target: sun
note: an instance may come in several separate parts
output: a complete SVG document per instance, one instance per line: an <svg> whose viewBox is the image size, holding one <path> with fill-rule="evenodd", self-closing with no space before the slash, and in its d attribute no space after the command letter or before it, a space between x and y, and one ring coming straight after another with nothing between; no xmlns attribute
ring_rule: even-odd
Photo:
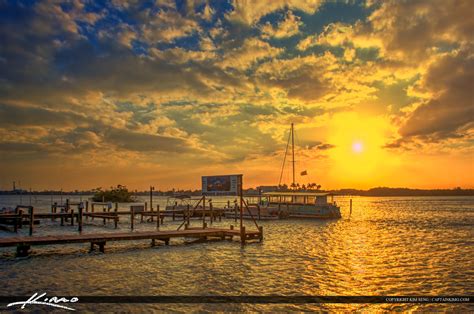
<svg viewBox="0 0 474 314"><path fill-rule="evenodd" d="M356 141L352 143L352 150L353 152L358 154L363 152L364 150L364 146L362 142L360 141Z"/></svg>

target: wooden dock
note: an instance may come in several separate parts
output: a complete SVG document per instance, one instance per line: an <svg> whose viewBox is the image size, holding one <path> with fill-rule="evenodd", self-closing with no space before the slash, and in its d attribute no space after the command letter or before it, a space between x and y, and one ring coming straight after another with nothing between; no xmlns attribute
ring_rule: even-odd
<svg viewBox="0 0 474 314"><path fill-rule="evenodd" d="M232 225L230 229L209 228L205 229L199 228L191 228L183 230L154 231L146 232L111 233L89 234L65 235L32 237L30 236L0 238L0 247L8 247L17 246L17 256L27 256L31 246L48 245L61 245L75 243L89 243L92 251L94 246L98 246L101 252L105 252L105 244L109 241L118 241L151 240L151 245L154 246L156 241L163 241L167 246L171 238L184 238L189 237L203 240L212 239L221 239L219 240L231 239L235 236L239 236L243 245L246 241L255 239L263 241L263 229L261 226L258 231L246 231L244 226L241 230L234 230Z"/></svg>

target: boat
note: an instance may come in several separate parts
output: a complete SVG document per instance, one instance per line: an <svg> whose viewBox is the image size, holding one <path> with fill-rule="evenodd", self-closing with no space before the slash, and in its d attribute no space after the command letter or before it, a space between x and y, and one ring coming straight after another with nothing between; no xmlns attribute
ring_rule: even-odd
<svg viewBox="0 0 474 314"><path fill-rule="evenodd" d="M341 218L340 208L334 201L334 195L330 193L309 192L303 191L296 191L294 192L269 192L263 193L260 203L261 207L268 212L272 212L283 218L317 218L322 219ZM330 197L330 201L328 201L328 197Z"/></svg>
<svg viewBox="0 0 474 314"><path fill-rule="evenodd" d="M296 190L297 185L295 178L294 127L292 122L291 127L282 168L279 185L280 186L286 158L291 140L292 162L292 180L291 188L294 190L286 191L275 191L262 193L258 198L258 203L254 203L253 206L249 205L248 213L252 216L262 216L262 212L266 217L289 218L307 218L326 219L341 218L340 208L334 200L334 194L316 191ZM302 172L306 175L306 170Z"/></svg>

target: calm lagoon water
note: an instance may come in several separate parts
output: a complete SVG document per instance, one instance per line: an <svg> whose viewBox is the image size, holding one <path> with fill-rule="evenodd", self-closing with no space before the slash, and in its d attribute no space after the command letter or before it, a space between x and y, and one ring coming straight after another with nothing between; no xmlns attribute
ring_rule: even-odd
<svg viewBox="0 0 474 314"><path fill-rule="evenodd" d="M172 240L171 245L151 248L148 241L106 243L106 253L88 253L89 244L32 248L33 254L26 258L14 258L14 248L0 248L0 277L3 283L0 288L0 295L30 295L36 292L46 292L51 295L315 295L474 295L474 197L396 197L376 198L354 197L353 213L349 215L349 198L340 197L335 199L341 206L343 219L326 221L308 220L289 220L260 222L264 227L264 242L242 246L237 242L224 241L193 244L186 244L179 240ZM350 310L373 311L387 310L410 311L474 311L472 304L310 304L306 305L278 304L75 304L74 309L95 312L212 311L345 311ZM66 226L60 227L58 223L43 222L35 231L36 235L77 233L76 227ZM98 219L85 225L84 232L116 232L111 223L104 227ZM32 205L47 212L51 202L49 195L31 198ZM0 196L0 206L19 204L19 196ZM137 230L153 230L154 223L137 223ZM129 226L124 216L117 231L128 231ZM180 222L167 222L164 228L175 229ZM155 197L154 202L165 206L166 198ZM234 220L224 220L216 226L229 226ZM12 236L11 233L0 231L0 237ZM29 204L29 196L23 196L22 203ZM54 196L53 201L59 201L60 196ZM20 233L27 235L26 227ZM251 222L245 224L250 228Z"/></svg>

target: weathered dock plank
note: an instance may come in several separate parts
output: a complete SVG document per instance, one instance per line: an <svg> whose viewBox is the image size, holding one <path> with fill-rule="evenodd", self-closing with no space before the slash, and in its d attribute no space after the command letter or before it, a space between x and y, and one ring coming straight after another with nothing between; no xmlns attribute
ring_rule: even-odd
<svg viewBox="0 0 474 314"><path fill-rule="evenodd" d="M244 231L228 229L208 228L210 229L195 229L173 230L161 231L139 232L117 233L84 234L44 236L29 237L25 236L17 237L0 238L0 247L8 247L17 246L17 256L23 256L28 255L29 247L35 245L53 245L77 243L90 243L92 250L95 244L99 246L101 252L104 252L104 246L107 241L111 241L152 240L152 245L154 245L156 240L163 241L168 245L170 238L183 238L187 237L204 239L211 238L215 238L224 239L228 237L240 236L243 244L245 240L256 239L263 240L263 228L256 231Z"/></svg>

